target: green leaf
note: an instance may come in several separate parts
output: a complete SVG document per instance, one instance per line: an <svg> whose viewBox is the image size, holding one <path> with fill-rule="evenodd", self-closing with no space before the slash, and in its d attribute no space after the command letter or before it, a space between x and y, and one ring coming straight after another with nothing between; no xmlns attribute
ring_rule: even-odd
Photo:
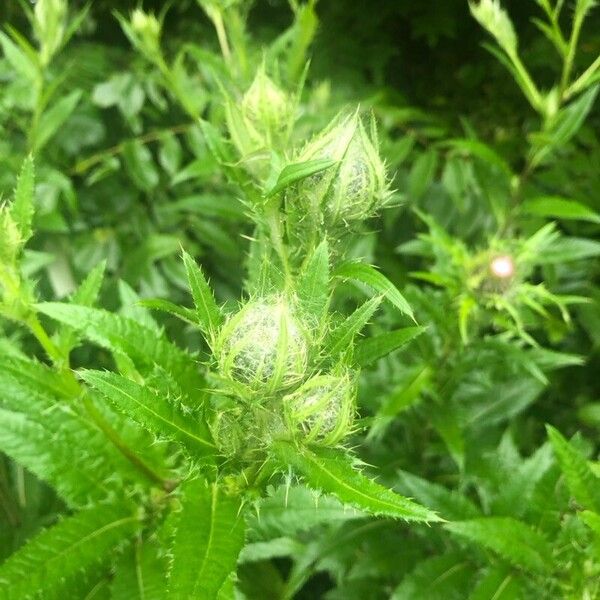
<svg viewBox="0 0 600 600"><path fill-rule="evenodd" d="M0 31L0 44L2 48L4 56L13 69L32 84L38 78L38 70L36 62L25 52L16 45L4 32Z"/></svg>
<svg viewBox="0 0 600 600"><path fill-rule="evenodd" d="M594 474L584 456L554 428L548 425L546 429L562 471L565 477L570 492L573 498L584 508L595 511L600 512L600 478Z"/></svg>
<svg viewBox="0 0 600 600"><path fill-rule="evenodd" d="M525 596L523 587L515 574L509 568L500 566L501 567L491 567L478 582L467 600L520 600Z"/></svg>
<svg viewBox="0 0 600 600"><path fill-rule="evenodd" d="M499 556L516 566L538 573L547 573L553 568L552 551L546 539L536 530L522 522L509 517L482 517L475 519L447 523L443 526L456 535L496 552Z"/></svg>
<svg viewBox="0 0 600 600"><path fill-rule="evenodd" d="M34 148L34 152L39 152L51 139L72 113L75 109L81 98L82 92L79 90L75 90L55 103L51 108L42 115L35 137Z"/></svg>
<svg viewBox="0 0 600 600"><path fill-rule="evenodd" d="M194 326L198 326L198 320L196 311L185 307L180 306L170 301L158 298L153 298L149 299L143 299L138 302L139 305L146 308L165 312L177 317L183 321Z"/></svg>
<svg viewBox="0 0 600 600"><path fill-rule="evenodd" d="M69 391L66 382L61 383L65 391L59 394L53 390L61 385L60 379L45 366L14 358L2 357L0 364L0 449L38 477L53 487L69 506L78 507L124 491L127 482L146 482L116 448L109 444L103 433L83 414L79 414L72 405L66 405L62 399L66 391L70 400L79 395Z"/></svg>
<svg viewBox="0 0 600 600"><path fill-rule="evenodd" d="M522 206L522 211L526 214L551 218L557 218L569 220L579 220L600 223L600 215L587 206L579 202L554 196L544 196L526 201Z"/></svg>
<svg viewBox="0 0 600 600"><path fill-rule="evenodd" d="M408 182L408 191L409 197L413 202L419 199L427 190L431 184L436 173L438 161L438 153L432 150L423 153L418 156L413 165L410 172Z"/></svg>
<svg viewBox="0 0 600 600"><path fill-rule="evenodd" d="M36 305L38 310L54 319L71 327L82 333L86 338L120 356L131 359L140 368L152 368L156 363L172 374L186 389L197 390L203 389L205 383L199 372L197 364L191 356L168 341L165 337L131 319L104 310L75 305L49 302Z"/></svg>
<svg viewBox="0 0 600 600"><path fill-rule="evenodd" d="M82 597L73 588L83 580L98 577L110 562L119 546L134 535L138 527L138 520L127 505L118 504L97 504L63 520L38 535L21 548L0 566L0 596L17 600L38 597L47 600Z"/></svg>
<svg viewBox="0 0 600 600"><path fill-rule="evenodd" d="M127 550L124 556L117 562L115 574L110 586L110 600L164 600L165 592L165 583L167 571L167 561L158 544L153 541L138 539Z"/></svg>
<svg viewBox="0 0 600 600"><path fill-rule="evenodd" d="M600 514L590 511L582 511L579 515L580 517L587 526L594 531L599 541L600 541Z"/></svg>
<svg viewBox="0 0 600 600"><path fill-rule="evenodd" d="M269 198L298 182L308 177L332 167L337 161L330 159L317 159L286 165L281 171L275 184L272 188L265 192L265 197Z"/></svg>
<svg viewBox="0 0 600 600"><path fill-rule="evenodd" d="M372 266L364 263L356 262L344 262L334 271L333 276L353 280L365 284L382 295L401 312L414 319L413 313L411 307L393 283L386 277Z"/></svg>
<svg viewBox="0 0 600 600"><path fill-rule="evenodd" d="M458 138L445 141L444 144L449 146L455 150L470 156L473 156L488 164L497 168L508 177L512 177L512 170L508 163L494 150L486 144L478 140Z"/></svg>
<svg viewBox="0 0 600 600"><path fill-rule="evenodd" d="M300 275L298 282L298 297L301 304L305 311L320 321L327 307L330 295L329 286L330 271L329 266L329 250L327 241L323 240L315 250L306 263Z"/></svg>
<svg viewBox="0 0 600 600"><path fill-rule="evenodd" d="M400 481L399 489L424 504L442 514L450 520L459 520L468 519L480 516L481 512L477 506L465 496L457 491L448 489L444 486L434 483L405 471L399 471L398 476Z"/></svg>
<svg viewBox="0 0 600 600"><path fill-rule="evenodd" d="M89 370L79 371L81 378L113 403L117 409L130 417L151 432L182 443L189 451L204 454L215 449L207 427L197 415L191 416L185 414L181 407L162 395L156 394L146 385L141 385L115 373Z"/></svg>
<svg viewBox="0 0 600 600"><path fill-rule="evenodd" d="M371 514L402 519L409 521L441 521L440 517L426 508L382 486L364 475L354 467L351 459L343 452L334 449L316 448L309 449L298 447L288 442L279 441L272 445L273 450L283 467L290 466L301 475L309 486L334 495L343 502L354 506Z"/></svg>
<svg viewBox="0 0 600 600"><path fill-rule="evenodd" d="M122 155L124 160L127 171L134 185L141 191L148 192L152 190L158 185L160 178L151 152L147 146L138 141L128 141L124 143Z"/></svg>
<svg viewBox="0 0 600 600"><path fill-rule="evenodd" d="M374 337L359 341L356 345L354 356L355 361L362 367L370 365L391 352L404 346L424 332L426 328L417 326L399 329Z"/></svg>
<svg viewBox="0 0 600 600"><path fill-rule="evenodd" d="M33 159L30 155L24 161L18 178L13 202L10 207L10 213L19 230L20 235L23 243L27 241L32 235L32 224L34 212L34 164Z"/></svg>
<svg viewBox="0 0 600 600"><path fill-rule="evenodd" d="M202 271L193 258L184 250L182 254L185 268L190 288L198 316L199 324L208 335L215 336L222 322L222 316L219 308L215 300L209 284Z"/></svg>
<svg viewBox="0 0 600 600"><path fill-rule="evenodd" d="M549 264L566 262L594 258L600 255L600 241L583 238L569 237L562 237L552 242L552 244L544 248L544 252L535 258L539 264Z"/></svg>
<svg viewBox="0 0 600 600"><path fill-rule="evenodd" d="M357 309L347 318L332 332L328 341L324 349L326 355L335 356L347 351L352 345L353 338L364 328L381 303L382 298L378 296L367 301Z"/></svg>
<svg viewBox="0 0 600 600"><path fill-rule="evenodd" d="M182 487L181 510L171 551L172 565L169 578L167 599L172 600L215 600L227 577L235 570L238 556L244 543L244 521L239 500L228 497L216 483L210 484L200 480L193 480L185 483Z"/></svg>

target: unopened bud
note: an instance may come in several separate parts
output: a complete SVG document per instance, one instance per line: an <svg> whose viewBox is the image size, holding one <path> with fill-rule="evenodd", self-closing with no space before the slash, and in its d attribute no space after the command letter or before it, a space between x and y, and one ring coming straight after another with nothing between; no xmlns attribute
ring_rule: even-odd
<svg viewBox="0 0 600 600"><path fill-rule="evenodd" d="M319 159L331 159L337 161L337 165L314 176L302 181L297 190L298 202L303 203L313 210L320 209L324 220L328 225L338 225L366 219L372 215L385 204L389 196L385 166L378 153L376 139L371 138L359 116L355 114L329 126L322 134L309 143L297 158L298 162Z"/></svg>
<svg viewBox="0 0 600 600"><path fill-rule="evenodd" d="M61 46L65 35L67 14L67 4L66 0L38 0L35 5L34 12L34 30L37 38L40 44L40 55L42 63L47 66L51 59Z"/></svg>
<svg viewBox="0 0 600 600"><path fill-rule="evenodd" d="M134 42L140 50L153 60L160 55L160 39L161 27L160 23L154 14L146 13L140 9L136 9L132 12L130 24Z"/></svg>
<svg viewBox="0 0 600 600"><path fill-rule="evenodd" d="M353 418L356 389L354 380L348 372L341 375L316 375L303 384L294 392L284 397L283 401L286 420L292 432L300 434L305 441L329 446L337 444L350 432Z"/></svg>
<svg viewBox="0 0 600 600"><path fill-rule="evenodd" d="M306 371L308 356L308 346L307 337L303 331L288 302L283 297L271 297L250 302L228 320L220 332L215 348L222 374L255 389L264 389L269 393L301 381Z"/></svg>

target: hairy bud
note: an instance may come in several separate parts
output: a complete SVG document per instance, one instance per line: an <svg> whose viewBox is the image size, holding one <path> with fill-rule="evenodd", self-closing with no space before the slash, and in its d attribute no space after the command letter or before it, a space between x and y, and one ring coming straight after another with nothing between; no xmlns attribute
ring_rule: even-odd
<svg viewBox="0 0 600 600"><path fill-rule="evenodd" d="M307 367L308 349L307 338L287 301L281 297L271 297L250 302L228 320L220 332L215 348L222 374L255 389L264 389L269 392L284 388L300 381L304 376Z"/></svg>
<svg viewBox="0 0 600 600"><path fill-rule="evenodd" d="M341 375L330 374L314 376L292 393L284 397L283 401L286 420L291 430L298 433L308 442L319 443L323 445L335 445L349 433L354 413L355 383L349 372Z"/></svg>
<svg viewBox="0 0 600 600"><path fill-rule="evenodd" d="M330 125L323 133L308 144L297 158L298 162L319 159L331 159L337 161L337 165L323 172L302 181L297 190L298 202L305 205L312 215L321 212L321 218L329 225L339 225L364 220L373 214L385 204L389 196L385 166L378 153L376 136L374 126L370 136L358 115L354 114Z"/></svg>

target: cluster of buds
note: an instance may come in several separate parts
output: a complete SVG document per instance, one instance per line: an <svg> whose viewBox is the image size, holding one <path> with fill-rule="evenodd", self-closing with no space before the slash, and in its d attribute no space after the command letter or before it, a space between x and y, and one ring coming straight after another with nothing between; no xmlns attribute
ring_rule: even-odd
<svg viewBox="0 0 600 600"><path fill-rule="evenodd" d="M328 374L312 375L310 368L311 332L295 311L292 301L280 294L248 302L224 324L216 339L213 349L221 376L234 383L238 389L247 389L245 407L221 413L213 426L216 443L225 455L242 454L279 437L293 437L312 444L335 445L347 435L351 427L354 411L355 379L345 370Z"/></svg>
<svg viewBox="0 0 600 600"><path fill-rule="evenodd" d="M325 225L329 228L346 227L369 218L386 204L390 196L385 165L379 155L376 131L373 124L368 133L362 119L355 113L342 119L337 119L317 137L307 144L295 161L300 162L321 159L329 159L337 162L333 167L301 181L291 194L288 203L300 206L321 226Z"/></svg>

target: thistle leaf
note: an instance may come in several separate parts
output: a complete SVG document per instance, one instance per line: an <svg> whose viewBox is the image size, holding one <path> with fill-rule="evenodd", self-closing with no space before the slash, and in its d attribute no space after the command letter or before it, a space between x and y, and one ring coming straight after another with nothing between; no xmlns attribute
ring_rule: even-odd
<svg viewBox="0 0 600 600"><path fill-rule="evenodd" d="M156 394L147 386L138 384L116 373L88 370L80 371L81 378L108 399L117 409L130 417L145 428L154 433L167 438L175 440L182 444L191 452L203 454L210 453L214 448L207 426L196 416L192 418L184 414L181 408L162 395Z"/></svg>
<svg viewBox="0 0 600 600"><path fill-rule="evenodd" d="M372 266L364 263L356 262L345 262L336 268L333 274L336 277L353 280L365 284L383 296L402 313L407 315L414 320L413 312L407 301L393 283L386 277Z"/></svg>
<svg viewBox="0 0 600 600"><path fill-rule="evenodd" d="M119 356L130 358L138 368L151 369L156 363L169 372L186 388L196 390L203 388L204 383L193 357L169 342L165 337L131 319L114 314L104 310L61 303L48 302L36 305L39 311L79 331L84 337Z"/></svg>
<svg viewBox="0 0 600 600"><path fill-rule="evenodd" d="M574 499L583 507L590 510L600 512L600 479L594 474L583 455L553 427L547 425L547 432L562 471L564 475L570 492Z"/></svg>
<svg viewBox="0 0 600 600"><path fill-rule="evenodd" d="M474 543L490 549L512 564L537 573L546 573L552 569L552 552L548 543L541 533L522 522L509 517L483 517L469 520L447 523L443 526L453 533Z"/></svg>
<svg viewBox="0 0 600 600"><path fill-rule="evenodd" d="M14 554L0 566L0 596L17 600L38 597L48 600L81 597L73 592L73 586L100 573L110 561L117 546L133 536L138 526L138 520L127 505L117 503L96 505L67 518L39 534Z"/></svg>
<svg viewBox="0 0 600 600"><path fill-rule="evenodd" d="M381 296L377 296L367 301L357 309L348 317L332 332L324 350L327 356L335 356L347 351L352 344L354 337L364 328L379 306L382 300Z"/></svg>
<svg viewBox="0 0 600 600"><path fill-rule="evenodd" d="M269 198L304 179L332 167L337 161L325 158L312 160L286 165L280 173L274 186L265 193L265 197Z"/></svg>
<svg viewBox="0 0 600 600"><path fill-rule="evenodd" d="M190 288L195 304L198 317L198 323L207 335L214 336L220 327L222 320L222 316L218 306L215 301L212 291L202 271L195 261L187 252L183 251L182 255Z"/></svg>
<svg viewBox="0 0 600 600"><path fill-rule="evenodd" d="M359 341L356 346L354 354L354 358L358 365L362 367L370 365L391 352L400 348L407 344L425 331L424 327L415 326L399 329L374 337Z"/></svg>
<svg viewBox="0 0 600 600"><path fill-rule="evenodd" d="M201 480L191 480L182 486L182 507L177 519L176 531L171 551L172 557L172 565L169 578L167 599L172 600L215 600L226 579L235 569L238 556L244 543L244 521L239 500L227 497L216 483L210 484Z"/></svg>
<svg viewBox="0 0 600 600"><path fill-rule="evenodd" d="M281 441L274 444L272 448L282 466L290 466L302 476L310 487L335 495L339 500L371 514L413 521L422 521L429 522L442 520L434 512L382 486L364 475L355 468L350 458L344 453L336 449L316 448L309 449L297 447L288 442Z"/></svg>
<svg viewBox="0 0 600 600"><path fill-rule="evenodd" d="M298 294L299 300L306 313L316 318L319 323L327 306L330 294L329 289L329 280L330 276L329 263L329 253L328 244L325 239L318 246L306 264L300 275L298 283Z"/></svg>
<svg viewBox="0 0 600 600"><path fill-rule="evenodd" d="M23 162L16 186L14 200L10 207L10 214L18 228L23 245L32 235L32 222L34 214L34 164L33 159L30 155Z"/></svg>

